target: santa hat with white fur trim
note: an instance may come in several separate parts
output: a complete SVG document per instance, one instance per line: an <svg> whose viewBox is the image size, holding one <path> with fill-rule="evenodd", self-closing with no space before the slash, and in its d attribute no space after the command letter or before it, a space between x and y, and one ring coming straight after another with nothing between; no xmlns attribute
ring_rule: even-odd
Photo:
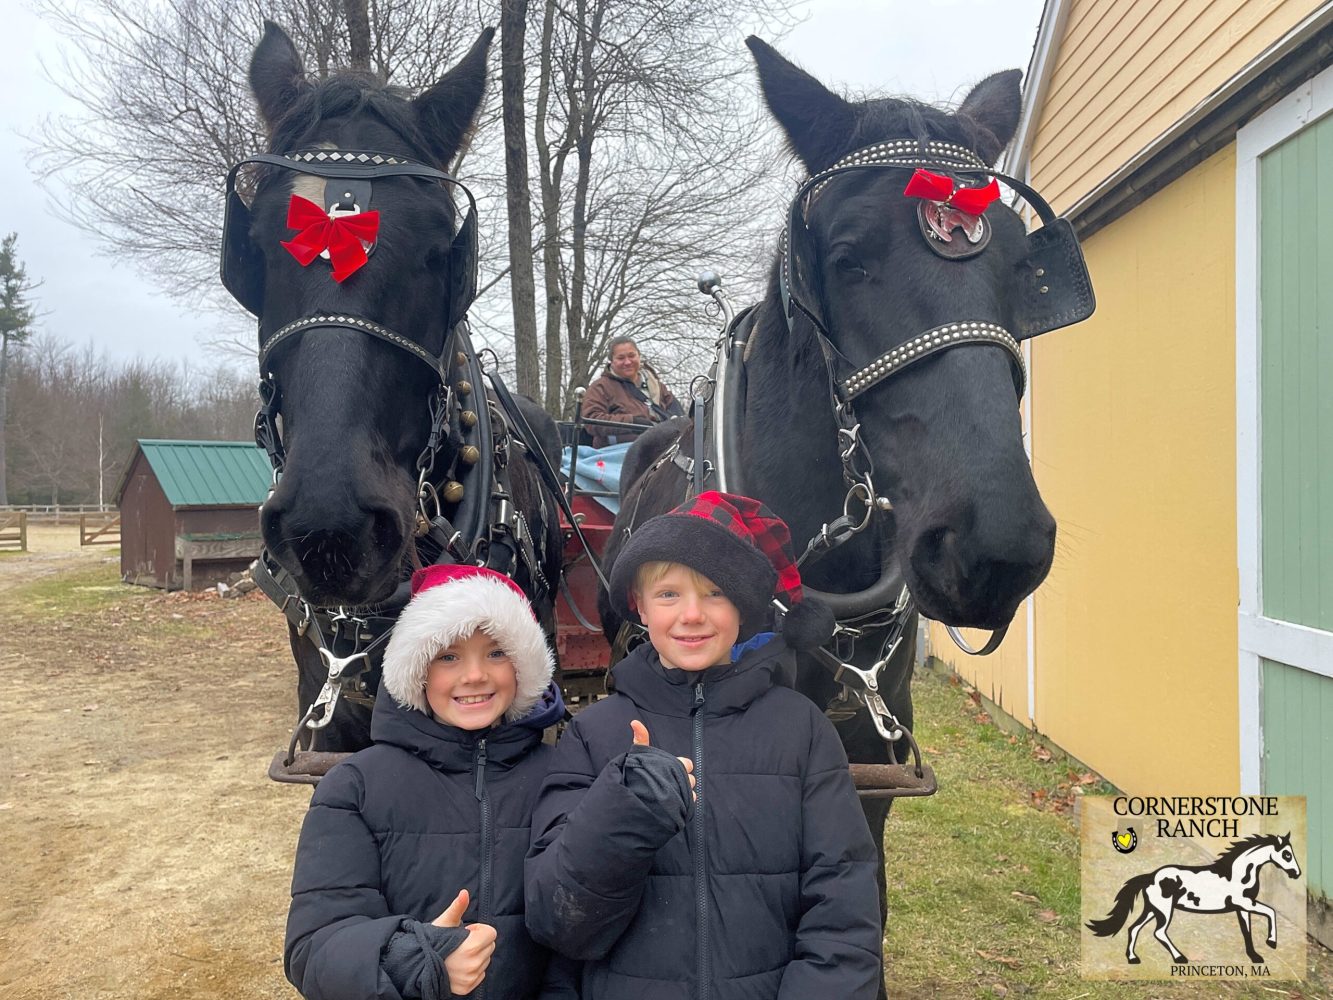
<svg viewBox="0 0 1333 1000"><path fill-rule="evenodd" d="M424 689L429 664L438 652L482 629L509 655L515 669L517 684L516 698L504 716L509 722L524 718L533 708L551 683L555 662L544 633L521 589L511 579L487 568L465 565L434 565L415 571L412 580L412 598L399 616L384 656L381 682L401 707L410 707L430 715Z"/></svg>

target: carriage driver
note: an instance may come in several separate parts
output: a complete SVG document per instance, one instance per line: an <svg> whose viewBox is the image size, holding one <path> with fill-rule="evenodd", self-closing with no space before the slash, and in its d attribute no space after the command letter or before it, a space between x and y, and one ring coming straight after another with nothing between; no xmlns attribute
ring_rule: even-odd
<svg viewBox="0 0 1333 1000"><path fill-rule="evenodd" d="M542 730L565 716L544 633L518 585L492 570L463 565L434 565L418 571L386 652L371 724L373 745L334 767L318 786L303 825L297 850L284 954L286 976L308 1000L440 1000L472 993L508 1000L577 1000L572 966L533 942L524 927L522 872L532 806L553 751L542 743Z"/></svg>
<svg viewBox="0 0 1333 1000"><path fill-rule="evenodd" d="M708 491L635 530L613 565L609 595L621 617L643 621L650 638L612 668L615 693L578 713L562 737L532 817L533 844L526 865L527 923L534 939L583 964L582 1000L617 1000L645 996L660 1000L873 1000L880 990L881 932L876 850L849 774L847 759L833 725L810 700L793 690L795 650L813 648L832 635L833 618L826 606L804 597L786 525L754 499ZM779 634L770 631L774 597L789 609Z"/></svg>
<svg viewBox="0 0 1333 1000"><path fill-rule="evenodd" d="M625 423L651 424L684 414L682 407L651 366L643 362L635 343L630 337L620 336L611 340L608 351L608 364L602 375L588 387L582 405L582 419ZM643 430L627 428L623 431L592 423L588 428L593 437L593 447L598 448L634 440Z"/></svg>

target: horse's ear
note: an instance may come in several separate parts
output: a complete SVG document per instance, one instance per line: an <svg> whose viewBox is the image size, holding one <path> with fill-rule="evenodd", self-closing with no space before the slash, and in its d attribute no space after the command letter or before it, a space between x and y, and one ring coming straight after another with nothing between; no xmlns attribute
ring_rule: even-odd
<svg viewBox="0 0 1333 1000"><path fill-rule="evenodd" d="M1021 113L1021 93L1020 89L1021 71L1014 69L991 75L976 85L964 100L956 115L969 118L977 127L976 152L988 164L994 164L1015 133Z"/></svg>
<svg viewBox="0 0 1333 1000"><path fill-rule="evenodd" d="M852 105L826 88L816 79L786 59L772 47L755 36L749 36L746 41L756 63L761 86L768 107L785 132L791 149L813 174L830 165L842 151L855 126L855 113Z"/></svg>
<svg viewBox="0 0 1333 1000"><path fill-rule="evenodd" d="M431 87L413 100L423 130L440 164L445 167L461 151L474 126L481 107L486 85L488 52L496 29L488 27L454 68L449 71Z"/></svg>
<svg viewBox="0 0 1333 1000"><path fill-rule="evenodd" d="M265 20L264 34L253 53L249 69L249 83L258 103L261 114L271 133L299 96L310 87L305 77L301 58L290 38L275 22Z"/></svg>

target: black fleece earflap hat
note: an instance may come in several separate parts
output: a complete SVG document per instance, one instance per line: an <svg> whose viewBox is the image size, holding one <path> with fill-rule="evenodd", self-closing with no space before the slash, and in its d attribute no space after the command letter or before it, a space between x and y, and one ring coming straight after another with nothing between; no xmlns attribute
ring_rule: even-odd
<svg viewBox="0 0 1333 1000"><path fill-rule="evenodd" d="M807 650L820 646L830 638L836 625L832 613L823 603L804 595L787 525L759 501L739 495L705 491L671 511L650 519L634 532L615 560L610 577L610 595L615 611L628 620L639 619L633 592L639 567L657 561L683 564L710 579L741 612L740 640L772 628L775 598L788 609L780 625L781 634L791 648Z"/></svg>

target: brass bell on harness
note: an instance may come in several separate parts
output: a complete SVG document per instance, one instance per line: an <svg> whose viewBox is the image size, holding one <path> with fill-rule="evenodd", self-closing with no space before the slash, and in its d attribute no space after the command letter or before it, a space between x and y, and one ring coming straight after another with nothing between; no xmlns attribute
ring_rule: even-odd
<svg viewBox="0 0 1333 1000"><path fill-rule="evenodd" d="M460 413L460 423L465 427L470 428L475 426L478 420L476 412L469 410L462 410Z"/></svg>
<svg viewBox="0 0 1333 1000"><path fill-rule="evenodd" d="M460 396L467 396L471 394L472 390L472 386L470 382L466 380L459 380L456 384L456 390Z"/></svg>
<svg viewBox="0 0 1333 1000"><path fill-rule="evenodd" d="M459 456L463 462L469 465L475 465L479 459L480 455L480 451L478 447L474 445L465 445L460 449Z"/></svg>
<svg viewBox="0 0 1333 1000"><path fill-rule="evenodd" d="M451 503L457 503L463 498L465 490L463 484L456 481L450 480L445 485L443 491L443 497L446 502Z"/></svg>
<svg viewBox="0 0 1333 1000"><path fill-rule="evenodd" d="M460 351L455 354L455 364L460 367L465 366L468 362L468 358L465 352Z"/></svg>

